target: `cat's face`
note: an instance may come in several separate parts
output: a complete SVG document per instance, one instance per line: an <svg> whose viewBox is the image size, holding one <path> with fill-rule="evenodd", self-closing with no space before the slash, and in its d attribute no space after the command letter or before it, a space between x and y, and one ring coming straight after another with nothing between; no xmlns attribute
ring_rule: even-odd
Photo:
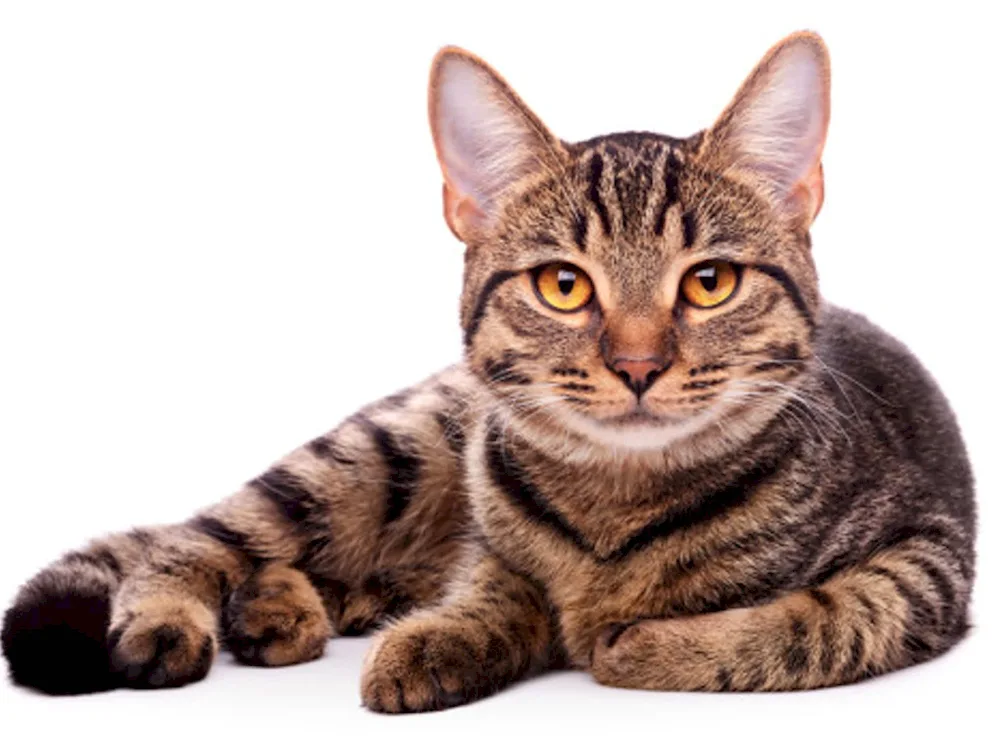
<svg viewBox="0 0 1000 750"><path fill-rule="evenodd" d="M823 45L814 35L792 35L769 52L713 128L683 141L646 133L612 135L576 145L557 141L496 74L465 52L444 50L432 73L431 120L445 177L445 212L449 225L468 245L462 310L468 362L513 414L570 430L611 446L640 450L661 448L686 435L727 424L732 428L787 398L808 357L819 299L807 231L822 201L820 158L828 116L828 63Z"/></svg>

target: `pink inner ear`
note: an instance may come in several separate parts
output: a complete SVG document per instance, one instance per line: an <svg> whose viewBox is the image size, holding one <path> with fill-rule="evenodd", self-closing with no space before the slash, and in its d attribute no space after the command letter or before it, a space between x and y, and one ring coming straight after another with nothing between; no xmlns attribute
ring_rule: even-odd
<svg viewBox="0 0 1000 750"><path fill-rule="evenodd" d="M825 52L813 42L795 38L768 56L734 100L722 145L730 160L729 167L754 174L780 203L798 211L806 208L813 217L822 201L822 172L819 166L826 134L829 104Z"/></svg>
<svg viewBox="0 0 1000 750"><path fill-rule="evenodd" d="M517 181L533 171L551 163L553 144L558 144L504 82L483 63L465 53L451 51L441 58L435 69L431 90L431 115L436 147L447 187L445 198L445 212L451 230L466 240L468 231L484 228L494 219L503 195Z"/></svg>
<svg viewBox="0 0 1000 750"><path fill-rule="evenodd" d="M459 194L445 183L443 187L444 217L448 226L457 239L468 242L477 227L482 225L485 220L485 216L471 197Z"/></svg>

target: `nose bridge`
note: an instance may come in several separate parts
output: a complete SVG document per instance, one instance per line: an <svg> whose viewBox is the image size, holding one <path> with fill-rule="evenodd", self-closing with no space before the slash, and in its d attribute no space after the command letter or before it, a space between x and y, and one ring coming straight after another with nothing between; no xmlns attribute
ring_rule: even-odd
<svg viewBox="0 0 1000 750"><path fill-rule="evenodd" d="M616 315L610 318L601 344L602 352L606 365L640 398L658 377L670 367L671 356L667 334L663 325L648 316L639 317L619 311Z"/></svg>
<svg viewBox="0 0 1000 750"><path fill-rule="evenodd" d="M666 336L662 325L649 317L626 313L620 313L608 321L607 331L608 347L607 355L611 361L621 358L638 360L645 359L664 359L666 352Z"/></svg>

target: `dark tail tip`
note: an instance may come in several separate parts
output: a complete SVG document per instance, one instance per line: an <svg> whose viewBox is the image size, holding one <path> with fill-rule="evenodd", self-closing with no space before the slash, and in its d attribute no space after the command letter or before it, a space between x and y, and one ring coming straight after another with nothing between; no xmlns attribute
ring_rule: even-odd
<svg viewBox="0 0 1000 750"><path fill-rule="evenodd" d="M44 570L23 586L13 604L4 616L0 641L3 653L10 665L10 675L14 682L52 695L67 695L103 691L117 686L111 667L106 637L110 620L112 584L96 571L92 576L78 569L68 570L56 567Z"/></svg>

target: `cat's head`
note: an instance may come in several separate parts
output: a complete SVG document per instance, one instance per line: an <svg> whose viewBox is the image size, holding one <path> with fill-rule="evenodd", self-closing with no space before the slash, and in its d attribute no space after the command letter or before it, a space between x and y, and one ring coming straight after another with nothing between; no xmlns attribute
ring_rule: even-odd
<svg viewBox="0 0 1000 750"><path fill-rule="evenodd" d="M467 245L462 311L467 362L512 413L560 427L613 447L638 450L659 449L684 436L740 421L783 400L809 358L819 300L808 230L823 200L821 157L829 116L829 62L824 44L816 34L798 32L769 50L712 128L682 140L649 133L615 134L572 145L558 140L491 68L465 51L447 47L436 57L431 74L430 117L438 156L443 170L445 217L453 232Z"/></svg>

